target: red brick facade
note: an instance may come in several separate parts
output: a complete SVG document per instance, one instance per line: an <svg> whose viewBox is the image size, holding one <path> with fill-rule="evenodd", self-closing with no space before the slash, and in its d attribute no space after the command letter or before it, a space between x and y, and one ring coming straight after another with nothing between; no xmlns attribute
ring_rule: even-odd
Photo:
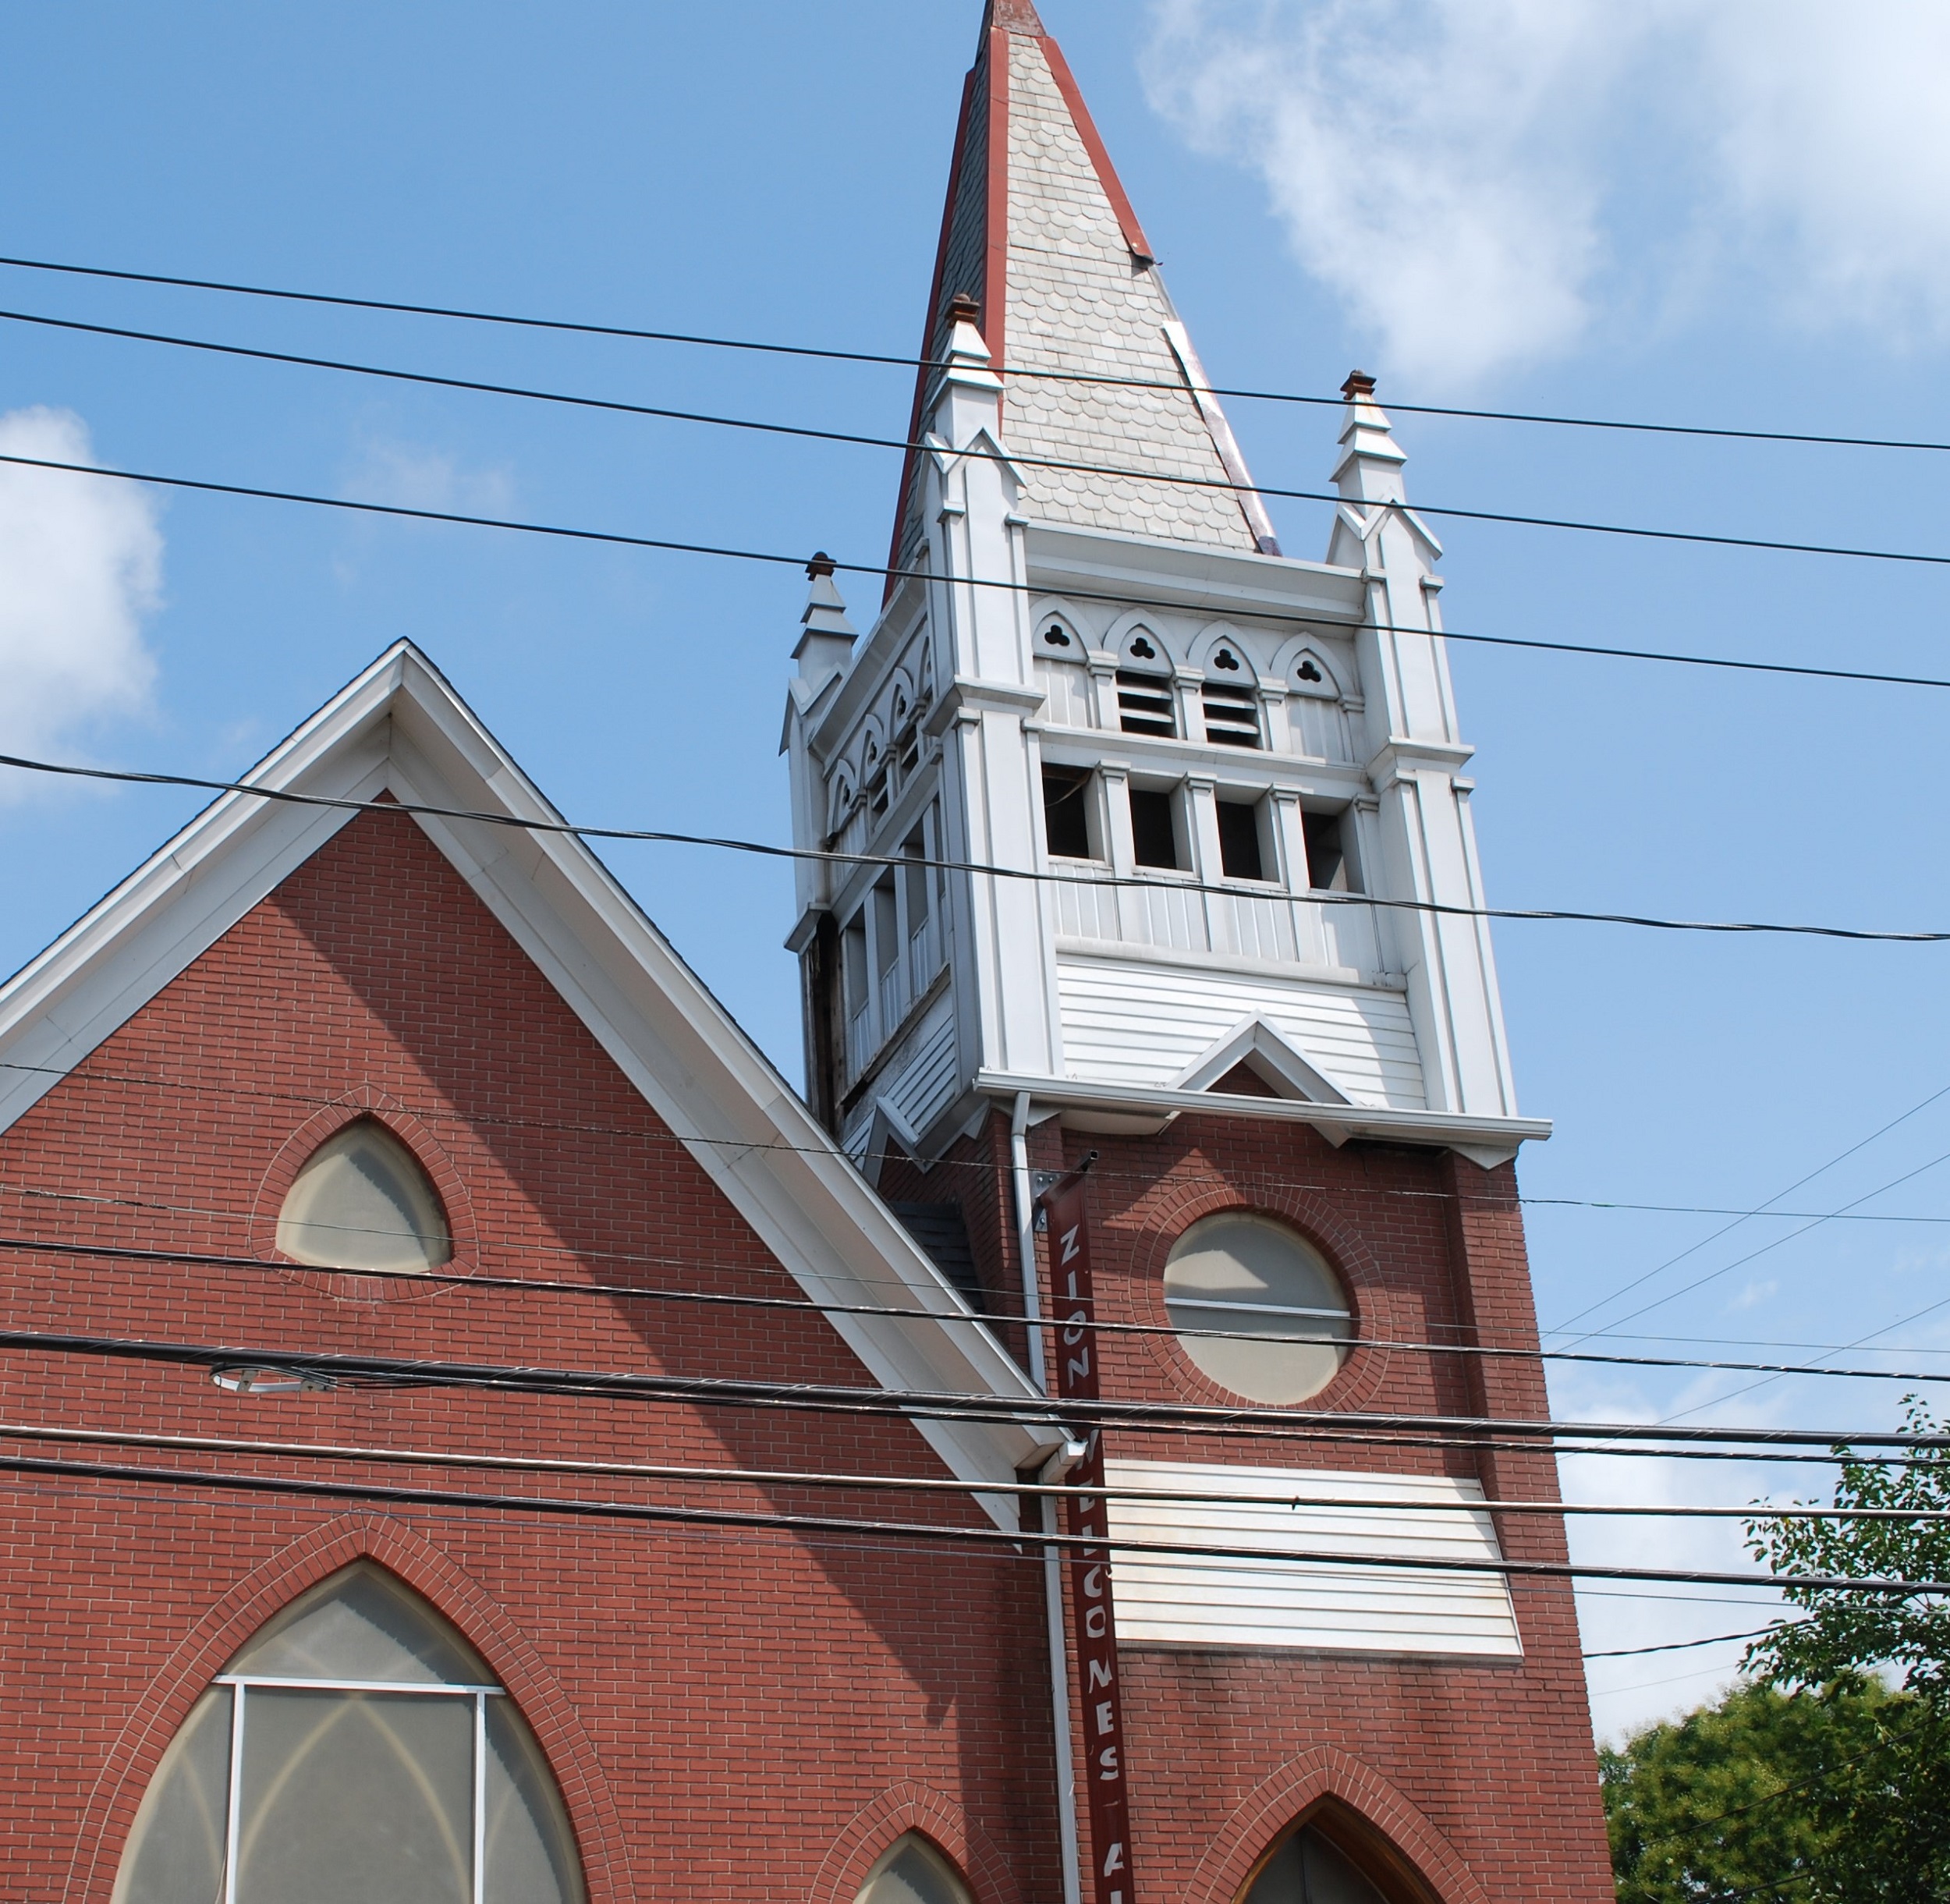
<svg viewBox="0 0 1950 1904"><path fill-rule="evenodd" d="M253 1629L306 1587L362 1552L393 1569L456 1623L522 1704L564 1789L596 1904L655 1897L800 1898L843 1904L899 1831L924 1829L956 1859L982 1904L1060 1899L1042 1572L1032 1554L775 1531L633 1525L480 1508L364 1507L154 1484L9 1476L0 1750L0 1898L104 1904L145 1781L199 1690ZM447 1204L463 1271L793 1297L799 1289L415 823L372 814L354 821L0 1137L0 1208L7 1237L271 1258L281 1195L316 1143L354 1115L378 1115L420 1156ZM1307 1807L1325 1804L1395 1862L1402 1896L1577 1904L1609 1894L1569 1586L1513 1582L1525 1658L1506 1662L1133 1647L1125 1665L1141 1896L1230 1904L1271 1838ZM1108 1318L1163 1323L1161 1272L1172 1238L1197 1215L1239 1204L1280 1214L1310 1234L1340 1269L1370 1338L1534 1339L1513 1178L1437 1153L1325 1143L1303 1126L1188 1119L1150 1140L1031 1135L1039 1167L1103 1151L1092 1179L1100 1297ZM867 1385L867 1372L817 1316L263 1268L169 1267L7 1248L8 1327L231 1346ZM14 1351L2 1359L7 1423L612 1460L946 1477L920 1434L895 1421L759 1409L405 1388L239 1399L193 1368ZM956 1495L502 1475L119 1448L99 1459L446 1487L989 1525ZM1358 1349L1321 1405L1446 1413L1544 1414L1535 1363ZM1115 1452L1473 1475L1492 1496L1551 1498L1548 1459L1125 1433ZM1016 1307L1006 1123L998 1118L927 1174L890 1164L888 1195L959 1202L996 1308ZM1221 1399L1166 1336L1105 1338L1106 1393L1121 1398ZM1562 1529L1548 1517L1505 1517L1498 1533L1512 1558L1562 1558ZM74 1448L13 1438L12 1452L83 1457Z"/></svg>

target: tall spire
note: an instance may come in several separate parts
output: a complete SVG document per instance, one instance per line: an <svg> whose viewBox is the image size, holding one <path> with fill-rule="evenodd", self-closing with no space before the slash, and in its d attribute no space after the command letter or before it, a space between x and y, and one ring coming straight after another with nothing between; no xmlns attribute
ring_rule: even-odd
<svg viewBox="0 0 1950 1904"><path fill-rule="evenodd" d="M1024 479L1023 512L1039 519L1228 548L1278 552L1261 498L1228 486L1251 483L1228 423L1161 282L1154 254L1057 44L1045 32L1032 0L989 0L975 59L966 84L921 354L937 361L945 355L956 296L973 300L991 358L1005 379L1002 440ZM895 528L894 566L910 566L921 544L917 473L910 454ZM1153 470L1213 487L1102 476L1043 466L1044 462ZM911 435L919 437L933 374L924 370L917 382ZM1034 372L1069 373L1105 381L1075 382Z"/></svg>

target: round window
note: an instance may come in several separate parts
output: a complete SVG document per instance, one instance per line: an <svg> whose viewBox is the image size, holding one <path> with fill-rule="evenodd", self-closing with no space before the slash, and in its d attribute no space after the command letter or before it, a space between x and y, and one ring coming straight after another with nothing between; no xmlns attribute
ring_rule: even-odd
<svg viewBox="0 0 1950 1904"><path fill-rule="evenodd" d="M1227 1211L1192 1225L1172 1248L1165 1275L1165 1304L1186 1354L1214 1381L1239 1395L1274 1405L1299 1402L1323 1390L1342 1366L1353 1331L1353 1318L1342 1285L1320 1253L1288 1227L1264 1216Z"/></svg>

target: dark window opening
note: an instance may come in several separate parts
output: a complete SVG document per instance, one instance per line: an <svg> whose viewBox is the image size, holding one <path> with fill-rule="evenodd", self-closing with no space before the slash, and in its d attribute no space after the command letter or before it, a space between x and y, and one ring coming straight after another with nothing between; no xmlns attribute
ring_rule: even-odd
<svg viewBox="0 0 1950 1904"><path fill-rule="evenodd" d="M1052 622L1044 629L1044 638L1046 644L1056 647L1067 647L1072 645L1071 635L1058 623Z"/></svg>
<svg viewBox="0 0 1950 1904"><path fill-rule="evenodd" d="M1135 862L1138 866L1175 870L1181 870L1174 810L1175 802L1172 792L1132 789L1129 796Z"/></svg>
<svg viewBox="0 0 1950 1904"><path fill-rule="evenodd" d="M1096 856L1091 849L1089 807L1090 774L1080 769L1046 765L1042 774L1046 848L1051 857L1089 860Z"/></svg>
<svg viewBox="0 0 1950 1904"><path fill-rule="evenodd" d="M1169 738L1175 737L1177 732L1172 684L1169 679L1120 669L1115 677L1122 731Z"/></svg>
<svg viewBox="0 0 1950 1904"><path fill-rule="evenodd" d="M1264 877L1258 805L1221 800L1216 805L1223 876L1229 879L1263 881Z"/></svg>
<svg viewBox="0 0 1950 1904"><path fill-rule="evenodd" d="M1228 683L1206 683L1202 691L1207 739L1214 743L1257 749L1261 744L1257 696L1253 687Z"/></svg>
<svg viewBox="0 0 1950 1904"><path fill-rule="evenodd" d="M868 803L870 812L873 817L878 818L885 815L888 807L890 794L888 775L883 770L870 784L868 789Z"/></svg>
<svg viewBox="0 0 1950 1904"><path fill-rule="evenodd" d="M910 729L899 743L898 764L899 772L904 782L920 765L921 746L920 737L917 730Z"/></svg>
<svg viewBox="0 0 1950 1904"><path fill-rule="evenodd" d="M1360 891L1344 846L1342 814L1304 811L1302 815L1310 888L1320 890Z"/></svg>

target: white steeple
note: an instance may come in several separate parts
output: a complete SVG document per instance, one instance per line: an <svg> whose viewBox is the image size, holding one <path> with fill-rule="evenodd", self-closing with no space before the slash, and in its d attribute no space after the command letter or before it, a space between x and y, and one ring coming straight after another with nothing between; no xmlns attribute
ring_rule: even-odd
<svg viewBox="0 0 1950 1904"><path fill-rule="evenodd" d="M856 649L807 623L787 727L799 842L914 864L822 867L803 874L794 945L806 965L809 1084L817 1107L859 1155L894 1142L925 1162L1004 1101L1090 1129L1140 1130L1197 1108L1311 1122L1336 1142L1357 1134L1447 1145L1489 1163L1547 1127L1517 1119L1485 924L1422 908L1482 906L1459 739L1437 613L1438 544L1406 503L1402 453L1363 374L1349 377L1327 562L1286 559L1066 67L1026 0L992 0L965 102L946 215L895 530L896 569L877 625ZM1051 469L1051 462L1101 465L1129 476Z"/></svg>

